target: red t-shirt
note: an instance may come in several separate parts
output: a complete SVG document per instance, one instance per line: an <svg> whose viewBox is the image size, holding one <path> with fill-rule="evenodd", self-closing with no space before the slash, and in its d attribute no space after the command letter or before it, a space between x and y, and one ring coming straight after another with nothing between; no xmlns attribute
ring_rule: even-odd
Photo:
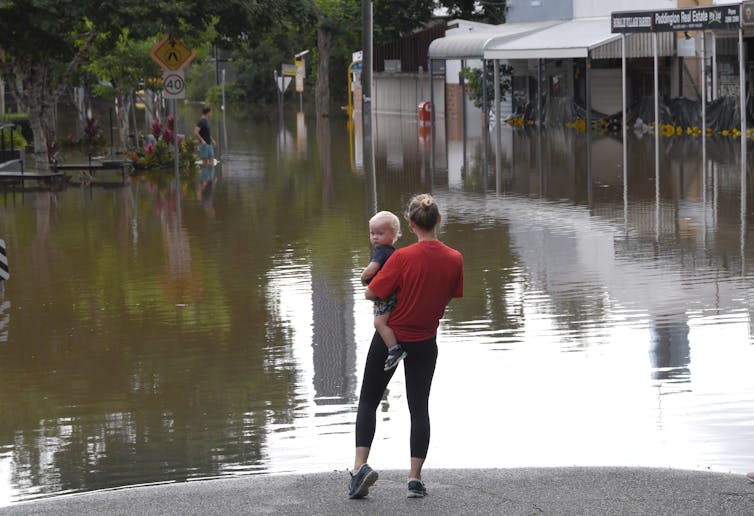
<svg viewBox="0 0 754 516"><path fill-rule="evenodd" d="M390 314L388 324L395 334L398 341L409 342L425 340L435 335L445 309L452 297L463 297L463 259L461 253L436 240L432 241L421 241L404 248L395 251L369 285L369 289L382 300L387 299L391 293L396 292L397 306Z"/></svg>

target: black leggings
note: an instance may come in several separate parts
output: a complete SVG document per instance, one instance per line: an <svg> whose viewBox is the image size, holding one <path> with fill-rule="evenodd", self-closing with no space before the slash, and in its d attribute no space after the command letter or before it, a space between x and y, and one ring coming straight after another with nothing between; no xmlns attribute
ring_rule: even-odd
<svg viewBox="0 0 754 516"><path fill-rule="evenodd" d="M399 343L409 355L403 360L405 373L406 392L411 418L410 448L412 457L424 459L427 453L430 437L430 421L428 407L429 396L438 353L436 336L423 341ZM379 333L375 332L367 356L358 408L356 423L356 447L371 447L376 427L376 412L389 382L397 368L387 371L382 370L387 356L387 348Z"/></svg>

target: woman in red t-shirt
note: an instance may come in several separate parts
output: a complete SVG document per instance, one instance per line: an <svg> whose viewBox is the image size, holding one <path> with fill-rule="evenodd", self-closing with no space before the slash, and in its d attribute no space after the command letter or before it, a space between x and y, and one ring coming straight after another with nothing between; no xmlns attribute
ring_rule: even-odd
<svg viewBox="0 0 754 516"><path fill-rule="evenodd" d="M394 252L366 289L365 295L368 300L386 299L394 292L397 297L396 308L392 311L388 323L407 355L404 364L407 398L411 415L411 464L408 482L408 498L422 498L427 492L421 478L421 471L429 447L430 425L428 400L437 357L436 332L447 304L453 297L463 297L463 259L461 253L440 242L437 235L441 219L439 208L430 194L414 196L409 203L406 214L411 231L417 236L418 242ZM378 474L368 466L367 462L376 427L376 412L395 369L384 371L384 364L387 354L386 345L375 331L366 361L356 421L356 446L355 461L348 493L349 498L361 498L367 495L369 488L378 478Z"/></svg>

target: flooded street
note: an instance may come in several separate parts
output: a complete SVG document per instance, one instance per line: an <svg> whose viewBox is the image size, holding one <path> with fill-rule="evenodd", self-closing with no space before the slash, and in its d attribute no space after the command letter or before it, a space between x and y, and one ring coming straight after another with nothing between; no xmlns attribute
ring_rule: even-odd
<svg viewBox="0 0 754 516"><path fill-rule="evenodd" d="M597 135L588 147L584 136L570 129L534 130L503 128L499 146L475 133L465 142L440 130L434 141L413 117L384 116L375 120L375 175L366 175L361 137L338 118L318 128L311 117L286 119L283 131L274 115L270 120L227 119L217 132L222 150L220 166L198 172L177 197L169 182L146 177L100 186L71 186L59 192L0 192L0 237L6 241L11 274L0 297L0 506L36 497L119 486L230 475L344 470L352 465L355 413L365 355L373 332L371 303L365 300L358 275L370 258L367 221L377 207L400 214L413 193L433 192L445 217L441 239L465 255L465 297L451 302L440 327L438 364L430 403L433 426L427 468L599 465L652 466L743 473L754 469L754 340L752 336L754 261L752 184L741 180L740 142L731 138L706 141L689 136L661 139L660 170L655 169L654 137L630 135L625 166L621 138ZM409 418L401 372L394 377L380 412L371 465L377 469L407 467ZM414 242L405 222L398 248Z"/></svg>

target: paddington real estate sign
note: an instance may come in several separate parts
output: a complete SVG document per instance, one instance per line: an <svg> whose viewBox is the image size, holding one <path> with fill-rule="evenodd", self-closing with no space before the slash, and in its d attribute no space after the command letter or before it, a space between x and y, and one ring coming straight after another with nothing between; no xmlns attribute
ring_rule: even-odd
<svg viewBox="0 0 754 516"><path fill-rule="evenodd" d="M612 33L659 32L673 32L695 30L738 30L741 26L741 4L710 7L655 11L613 12L611 16ZM745 2L744 9L751 9L753 2Z"/></svg>

